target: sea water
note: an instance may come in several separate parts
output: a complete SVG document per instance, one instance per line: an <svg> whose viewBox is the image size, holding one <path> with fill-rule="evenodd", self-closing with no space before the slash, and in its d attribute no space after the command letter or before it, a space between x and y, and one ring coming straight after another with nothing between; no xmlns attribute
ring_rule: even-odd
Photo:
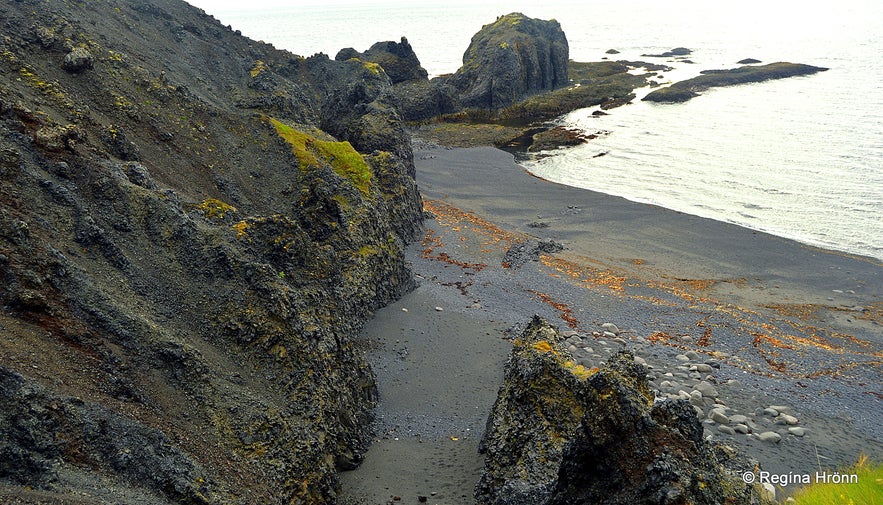
<svg viewBox="0 0 883 505"><path fill-rule="evenodd" d="M375 42L406 36L431 77L456 71L472 35L500 15L517 11L533 17L559 20L569 40L571 59L596 62L604 58L651 61L674 67L656 80L670 82L696 76L701 70L737 67L740 59L752 57L766 62L785 61L828 67L828 71L814 75L710 90L684 104L655 104L638 100L597 117L591 109L577 110L555 121L599 136L584 145L552 151L537 159L521 161L527 170L546 179L756 229L829 249L859 254L883 261L883 57L883 2L863 0L824 2L757 1L708 2L704 0L608 2L573 2L549 0L542 2L329 2L262 8L260 0L219 8L215 2L201 7L246 35L305 56L322 52L332 57L344 46L363 51ZM688 60L646 57L680 46L692 49ZM638 99L651 90L638 90ZM615 48L620 54L605 54Z"/></svg>

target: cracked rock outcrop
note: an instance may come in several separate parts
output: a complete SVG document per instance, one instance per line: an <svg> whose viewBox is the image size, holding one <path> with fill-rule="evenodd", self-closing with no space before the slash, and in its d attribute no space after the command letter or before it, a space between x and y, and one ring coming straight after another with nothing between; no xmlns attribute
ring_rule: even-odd
<svg viewBox="0 0 883 505"><path fill-rule="evenodd" d="M506 366L504 382L488 420L481 446L486 455L486 466L475 492L477 502L484 505L675 504L745 504L761 502L757 489L747 485L730 468L753 468L747 462L741 461L730 447L712 445L702 438L703 429L688 401L655 400L642 368L627 351L619 353L600 369L589 369L574 363L556 329L536 315L521 335Z"/></svg>

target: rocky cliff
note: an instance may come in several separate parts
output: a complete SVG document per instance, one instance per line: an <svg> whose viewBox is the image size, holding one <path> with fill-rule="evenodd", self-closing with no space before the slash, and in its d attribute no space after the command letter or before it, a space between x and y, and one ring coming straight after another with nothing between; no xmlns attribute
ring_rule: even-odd
<svg viewBox="0 0 883 505"><path fill-rule="evenodd" d="M736 462L733 449L725 446L713 446L702 438L703 428L689 403L681 400L655 400L643 369L627 351L615 355L601 369L589 369L574 363L556 329L536 316L516 342L505 372L504 382L489 418L482 445L487 465L475 492L478 503L490 505L595 504L747 504L761 502L758 490L743 483L737 474L727 468L753 468L748 462Z"/></svg>
<svg viewBox="0 0 883 505"><path fill-rule="evenodd" d="M405 118L409 120L421 120L470 108L494 111L513 104L530 96L555 90L568 84L569 46L565 35L557 21L531 18L519 13L512 13L500 17L494 22L484 26L473 37L463 57L463 64L456 73L428 79L405 39L401 43L385 42L376 44L363 54L352 49L342 50L335 59L343 60L355 57L378 63L385 68L396 85L394 94Z"/></svg>
<svg viewBox="0 0 883 505"><path fill-rule="evenodd" d="M20 0L0 5L0 347L0 502L51 503L74 496L83 503L333 503L337 468L357 465L368 439L365 427L375 395L373 374L352 339L373 310L410 288L412 280L401 255L404 243L414 238L421 226L421 201L414 182L410 144L390 95L390 80L383 68L355 57L338 63L322 55L303 58L245 38L180 0L113 1Z"/></svg>
<svg viewBox="0 0 883 505"><path fill-rule="evenodd" d="M484 26L473 38L463 57L463 65L451 79L451 84L459 91L461 106L494 109L509 105L531 94L555 89L568 83L569 46L565 35L557 21L530 18L520 13L511 13L497 19L494 23Z"/></svg>

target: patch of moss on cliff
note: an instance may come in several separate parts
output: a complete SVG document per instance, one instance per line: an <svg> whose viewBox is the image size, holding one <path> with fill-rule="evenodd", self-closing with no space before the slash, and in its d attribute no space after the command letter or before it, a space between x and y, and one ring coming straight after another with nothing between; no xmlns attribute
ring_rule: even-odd
<svg viewBox="0 0 883 505"><path fill-rule="evenodd" d="M348 141L338 142L321 140L308 134L291 127L275 119L270 118L271 123L279 136L291 146L294 154L298 158L300 169L305 170L319 167L322 162L326 163L339 175L348 180L366 197L369 193L373 175L370 167L360 153L355 150Z"/></svg>
<svg viewBox="0 0 883 505"><path fill-rule="evenodd" d="M220 200L213 198L208 198L196 206L196 208L202 211L207 218L214 219L223 219L227 213L232 213L238 211L235 207Z"/></svg>

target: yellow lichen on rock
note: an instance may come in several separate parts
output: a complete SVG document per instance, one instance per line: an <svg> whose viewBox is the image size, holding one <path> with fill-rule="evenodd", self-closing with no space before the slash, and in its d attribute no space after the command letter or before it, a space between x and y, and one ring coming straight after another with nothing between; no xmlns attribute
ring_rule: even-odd
<svg viewBox="0 0 883 505"><path fill-rule="evenodd" d="M322 140L287 125L275 119L269 118L271 123L279 136L289 144L302 170L321 167L321 161L331 166L335 173L348 180L364 195L368 196L373 175L370 167L360 153L355 150L348 141L339 142Z"/></svg>
<svg viewBox="0 0 883 505"><path fill-rule="evenodd" d="M202 211L207 218L214 219L223 219L227 213L238 211L235 207L220 200L213 198L206 198L203 202L196 206L196 208Z"/></svg>

